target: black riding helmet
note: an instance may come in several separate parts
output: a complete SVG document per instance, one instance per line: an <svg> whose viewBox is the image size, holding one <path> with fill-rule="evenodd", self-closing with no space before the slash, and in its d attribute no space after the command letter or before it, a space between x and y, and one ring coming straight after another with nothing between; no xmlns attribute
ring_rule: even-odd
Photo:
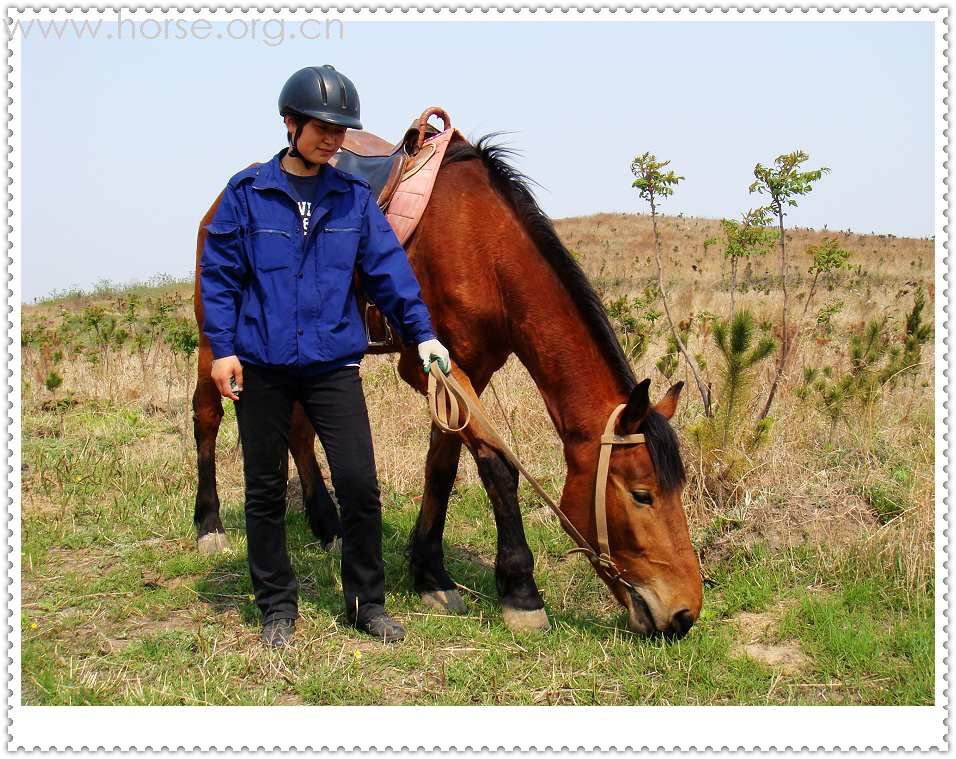
<svg viewBox="0 0 956 759"><path fill-rule="evenodd" d="M280 116L291 115L296 119L297 127L294 137L290 138L290 155L301 159L308 165L312 165L298 151L296 145L305 123L311 118L355 129L361 129L359 97L354 84L330 65L307 67L295 72L283 86L278 102Z"/></svg>

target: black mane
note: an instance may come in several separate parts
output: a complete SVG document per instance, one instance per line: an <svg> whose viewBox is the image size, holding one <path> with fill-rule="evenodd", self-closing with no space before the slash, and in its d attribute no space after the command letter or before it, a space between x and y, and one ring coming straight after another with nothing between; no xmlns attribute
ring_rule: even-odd
<svg viewBox="0 0 956 759"><path fill-rule="evenodd" d="M555 272L578 309L583 320L617 376L625 393L629 393L637 381L606 314L603 304L578 263L560 240L549 217L541 210L530 188L531 180L503 159L516 154L513 149L488 142L501 132L484 135L473 145L463 141L456 141L449 145L442 165L458 161L477 159L482 161L488 171L494 189L511 207L540 252Z"/></svg>
<svg viewBox="0 0 956 759"><path fill-rule="evenodd" d="M460 161L480 160L487 169L493 188L510 206L540 252L561 281L589 331L606 358L625 394L630 394L637 381L606 313L603 303L580 266L560 240L549 217L541 210L530 188L532 180L509 164L505 159L516 154L514 150L489 141L503 133L497 132L483 135L475 144L462 140L455 140L448 146L442 165ZM676 434L664 417L652 409L641 425L640 432L644 433L660 487L665 493L675 489L686 480Z"/></svg>
<svg viewBox="0 0 956 759"><path fill-rule="evenodd" d="M673 428L662 414L651 408L638 430L645 435L645 439L660 489L666 495L678 489L687 480L680 452L679 441Z"/></svg>

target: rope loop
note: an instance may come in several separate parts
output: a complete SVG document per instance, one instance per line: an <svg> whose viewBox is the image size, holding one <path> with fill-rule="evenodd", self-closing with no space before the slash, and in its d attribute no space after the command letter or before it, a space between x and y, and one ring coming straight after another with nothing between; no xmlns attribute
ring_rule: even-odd
<svg viewBox="0 0 956 759"><path fill-rule="evenodd" d="M453 434L464 430L470 421L471 413L467 400L460 392L453 388L438 364L438 358L433 358L428 374L428 399L431 416L436 425L444 432ZM460 404L456 395L461 398L464 406L464 421L458 426Z"/></svg>

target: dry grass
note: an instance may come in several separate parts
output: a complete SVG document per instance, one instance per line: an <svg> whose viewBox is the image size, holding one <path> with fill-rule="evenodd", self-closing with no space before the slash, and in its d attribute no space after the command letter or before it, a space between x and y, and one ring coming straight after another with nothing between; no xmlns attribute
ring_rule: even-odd
<svg viewBox="0 0 956 759"><path fill-rule="evenodd" d="M785 384L772 411L776 419L771 447L754 461L743 492L738 494L739 512L731 515L743 528L726 541L736 546L746 532L773 545L813 542L826 544L869 543L889 552L901 551L913 586L925 583L932 573L934 512L934 436L933 351L928 347L915 381L894 388L876 408L875 439L914 470L907 488L907 507L901 516L882 526L860 493L887 477L879 465L879 455L870 450L855 429L842 429L833 447L844 454L836 457L826 454L827 426L822 418L791 392L801 382L803 366L847 366L847 335L870 319L887 314L899 320L912 305L912 294L919 285L929 294L929 313L935 291L933 241L825 230L794 229L786 231L792 299L791 320L802 315L809 282L807 248L833 236L851 253L850 264L863 267L861 276L841 275L832 291L822 287L809 307L808 320L828 302L843 301L844 308L832 318L833 336L830 340L803 340L792 357ZM591 281L605 297L635 296L656 279L651 221L649 215L601 214L556 222L564 244L576 252ZM665 217L660 220L665 272L677 320L707 312L725 316L730 312L729 267L716 246L706 250L704 241L720 233L717 220ZM750 309L758 319L780 322L779 257L776 252L753 264L750 291L737 294L737 307ZM697 468L690 480L685 501L692 522L700 528L715 516ZM635 367L637 377L650 377L660 393L667 384L654 365L666 349L662 335ZM675 424L681 430L702 414L690 374L684 371L685 393ZM754 387L754 414L765 399L774 367L767 361ZM697 339L690 348L704 353L710 368L719 365L713 345ZM685 442L689 470L695 470L694 450ZM718 375L710 369L707 376L717 385Z"/></svg>
<svg viewBox="0 0 956 759"><path fill-rule="evenodd" d="M426 655L426 635L414 640L422 666L406 665L401 657L380 659L380 670L361 670L362 640L346 638L333 615L320 605L306 610L302 649L282 659L261 652L240 597L245 576L241 556L216 569L187 562L159 578L135 576L117 591L96 587L76 618L75 597L48 588L49 578L90 578L117 573L133 550L148 566L155 556L187 557L193 550L188 535L195 476L190 403L196 363L176 366L169 351L160 348L147 377L135 355L112 355L109 382L100 367L68 357L57 367L64 381L55 398L71 393L77 404L60 413L42 382L38 351L23 350L24 439L37 442L24 457L23 506L25 529L25 614L55 614L37 641L58 640L55 649L37 649L36 656L66 655L79 693L117 694L113 702L316 703L316 689L329 688L346 701L420 702L424 693L447 693L451 703L471 689L470 661L486 658L479 691L492 701L529 703L634 702L627 682L608 682L609 692L579 687L591 670L602 680L600 660L549 662L543 649L514 648L513 656L525 658L526 691L513 679L505 683L499 658L510 643L489 630L487 618L455 637L434 614L416 616L442 645ZM933 356L928 348L915 379L897 386L877 404L873 436L865 438L853 426L841 427L829 446L826 419L792 393L805 365L846 365L846 335L874 315L906 313L920 284L934 301L933 245L931 241L835 233L864 273L841 277L832 291L822 290L809 312L837 299L845 306L833 319L833 339L800 343L773 411L776 421L771 440L753 459L726 511L711 496L693 443L681 435L689 479L684 501L707 578L724 574L729 561L751 547L765 548L784 563L801 550L816 551L837 576L850 576L860 553L878 557L909 592L922 592L933 583L934 457ZM424 400L398 379L394 356L367 356L361 365L380 479L391 514L411 519L421 491L430 420ZM556 222L559 233L605 298L639 295L655 277L649 216L602 214ZM512 356L481 398L487 410L518 456L552 494L560 495L565 471L562 450L540 396L523 367ZM729 311L726 274L716 250L704 251L704 240L719 231L715 220L663 218L666 275L677 317ZM488 509L461 513L449 512L450 556L476 604L492 603L493 587L466 578L463 566L480 578L490 573L494 547L483 536L493 523ZM591 621L616 611L589 573L540 556L537 561L561 582L547 603L560 612L554 626L576 646L583 640L577 616L581 597ZM196 673L150 683L142 661L125 658L135 641L164 633L192 635L193 668L199 661L210 673L197 686ZM787 659L791 680L771 682L768 702L829 702L837 685L813 676L816 660ZM242 504L243 483L234 417L229 408L219 438L218 488L223 504ZM772 257L749 274L753 286L736 301L762 318L779 321L776 260ZM804 310L806 249L828 233L795 229L790 237L795 316ZM906 505L898 516L883 524L866 496L871 488L884 486L898 468L909 474L893 486ZM654 366L665 350L664 334L658 332L634 373L652 378L652 393L662 394L669 383ZM23 308L24 325L44 317L55 320L60 309L80 310L96 298L72 298ZM673 423L680 434L701 416L701 403L687 374L685 390ZM524 519L529 533L556 534L555 518L542 508L528 508ZM455 492L481 486L473 458L463 453ZM797 646L768 632L755 636L745 631L733 646ZM715 696L670 694L659 682L641 698L713 703ZM107 549L86 546L97 524L107 536L119 521L127 532ZM619 629L594 621L586 628L604 634L595 651L618 645ZM691 347L716 368L718 358L708 338L696 336ZM763 401L770 381L770 361L756 381L754 406ZM302 671L319 654L329 672L303 682ZM303 583L336 583L331 564ZM875 698L863 680L851 701ZM143 586L166 601L144 606ZM734 621L741 609L721 600L728 619ZM188 316L190 286L177 289ZM835 590L826 575L807 583ZM522 502L537 500L522 480ZM288 498L298 508L295 477ZM236 515L230 531L242 531ZM725 654L709 649L714 662ZM97 655L74 661L83 651Z"/></svg>
<svg viewBox="0 0 956 759"><path fill-rule="evenodd" d="M851 264L863 266L863 277L844 276L832 292L822 288L810 310L810 316L827 301L841 300L845 307L833 319L833 340L800 343L772 414L777 418L772 445L753 461L733 514L718 514L707 495L693 446L684 444L690 478L684 501L693 525L700 531L716 517L729 517L741 527L731 535L716 539L713 549L751 539L786 546L809 541L831 544L864 541L891 551L902 550L914 584L925 582L932 569L934 427L932 351L927 350L917 380L894 389L878 406L875 437L914 469L904 514L885 525L879 523L861 493L885 476L854 430L842 429L834 447L847 455L825 453L826 423L791 392L805 366L846 365L846 334L880 313L901 316L909 307L917 284L934 297L933 242L924 240L798 229L787 231L795 316L801 314L806 290L807 247L833 235L851 251ZM380 478L398 493L420 498L427 443L428 415L424 401L398 378L395 356L367 356L362 368ZM105 400L144 409L164 420L165 443L192 447L190 400L195 368L176 367L171 354L159 352L154 376L144 377L136 357L122 353L111 358L111 396L101 370L82 360L63 364L64 386L83 398ZM600 214L555 222L564 243L575 252L596 288L606 297L637 296L655 277L650 216L635 214ZM540 396L520 362L511 357L481 398L499 428L527 467L557 494L563 482L563 455ZM704 241L720 231L716 220L664 216L661 220L665 272L672 294L676 319L703 313L728 314L727 266L715 247L706 252ZM779 290L771 288L738 294L737 305L775 323L779 321ZM662 394L668 382L653 365L666 349L662 332L634 368L637 377L652 377L652 387ZM701 415L701 406L689 374L684 370L685 392L674 424L681 431ZM44 316L53 319L60 308L77 310L91 301L76 299L24 307L24 322ZM29 406L49 397L32 370L37 358L24 351L24 376L34 378L24 400ZM779 270L775 254L753 266L753 282L771 281ZM458 483L481 485L472 457L463 455ZM767 361L755 387L754 405L763 401L773 370ZM710 368L718 365L715 349L700 338L690 347L705 354ZM218 484L230 495L242 482L225 469ZM188 308L192 296L187 285L178 290ZM717 384L716 372L707 376Z"/></svg>

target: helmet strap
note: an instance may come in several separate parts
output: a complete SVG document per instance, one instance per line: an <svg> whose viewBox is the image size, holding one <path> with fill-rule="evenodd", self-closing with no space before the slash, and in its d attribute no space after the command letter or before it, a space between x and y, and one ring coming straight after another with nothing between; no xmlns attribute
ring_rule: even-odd
<svg viewBox="0 0 956 759"><path fill-rule="evenodd" d="M316 164L307 160L297 149L297 143L306 122L297 120L297 126L294 137L289 138L290 145L289 156L298 158L309 170Z"/></svg>

